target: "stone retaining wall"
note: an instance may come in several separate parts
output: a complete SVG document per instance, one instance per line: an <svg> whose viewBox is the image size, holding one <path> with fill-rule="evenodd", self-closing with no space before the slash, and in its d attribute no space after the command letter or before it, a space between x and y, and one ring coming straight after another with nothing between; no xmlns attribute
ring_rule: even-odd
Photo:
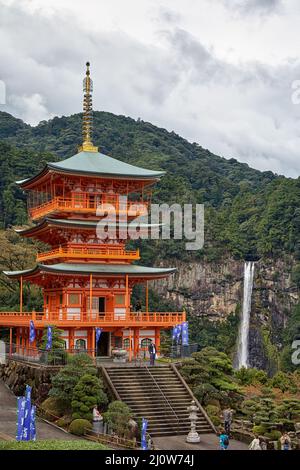
<svg viewBox="0 0 300 470"><path fill-rule="evenodd" d="M16 396L20 396L24 395L26 384L30 385L32 388L32 398L38 403L40 403L47 398L48 393L51 387L51 377L59 371L60 367L45 367L10 360L5 364L0 364L0 377Z"/></svg>

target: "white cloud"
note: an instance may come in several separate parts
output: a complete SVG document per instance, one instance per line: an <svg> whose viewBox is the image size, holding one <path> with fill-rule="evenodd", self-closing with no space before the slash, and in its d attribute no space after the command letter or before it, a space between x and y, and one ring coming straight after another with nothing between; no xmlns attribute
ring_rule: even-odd
<svg viewBox="0 0 300 470"><path fill-rule="evenodd" d="M225 157L234 157L262 170L269 170L297 177L300 171L298 153L300 138L300 105L291 104L292 82L300 78L300 62L295 59L298 45L289 40L298 27L300 11L295 0L286 0L284 10L279 0L247 1L247 14L241 16L241 9L245 3L240 1L187 0L187 2L164 0L97 1L93 0L26 0L19 2L12 0L0 0L1 9L0 26L0 43L1 79L7 84L7 105L0 108L32 123L58 115L75 113L81 111L81 84L86 60L91 60L94 85L94 108L141 118L178 133Z"/></svg>

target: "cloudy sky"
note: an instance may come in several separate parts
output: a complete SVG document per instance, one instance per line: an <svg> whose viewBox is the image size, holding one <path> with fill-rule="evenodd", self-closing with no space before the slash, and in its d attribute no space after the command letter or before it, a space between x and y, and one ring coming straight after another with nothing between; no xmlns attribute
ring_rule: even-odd
<svg viewBox="0 0 300 470"><path fill-rule="evenodd" d="M234 157L256 168L296 177L300 174L300 44L299 38L300 0L19 0L0 0L0 79L7 85L7 104L0 104L0 110L7 111L31 124L59 115L67 115L81 111L82 79L86 60L90 60L94 85L94 108L145 120L178 133L189 140L227 158Z"/></svg>

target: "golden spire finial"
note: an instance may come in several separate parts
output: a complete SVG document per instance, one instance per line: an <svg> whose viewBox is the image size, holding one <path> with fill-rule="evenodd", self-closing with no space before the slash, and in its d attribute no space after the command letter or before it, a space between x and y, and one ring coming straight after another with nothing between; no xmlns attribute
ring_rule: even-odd
<svg viewBox="0 0 300 470"><path fill-rule="evenodd" d="M83 143L79 148L79 152L81 151L94 152L98 152L98 148L94 146L91 139L92 137L92 123L93 119L92 102L93 82L90 76L90 69L89 71L90 64L88 61L86 64L87 69L86 70L86 76L83 81L83 90L84 94L83 103L83 119L82 123Z"/></svg>

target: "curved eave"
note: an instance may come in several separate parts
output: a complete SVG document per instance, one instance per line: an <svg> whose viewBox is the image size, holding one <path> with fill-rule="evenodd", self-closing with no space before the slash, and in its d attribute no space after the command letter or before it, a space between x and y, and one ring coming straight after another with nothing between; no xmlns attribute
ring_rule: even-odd
<svg viewBox="0 0 300 470"><path fill-rule="evenodd" d="M33 275L46 273L60 275L58 274L67 275L77 274L83 276L92 274L100 276L109 277L123 276L127 275L131 278L155 279L168 277L168 276L173 274L178 270L175 268L157 268L134 265L95 264L65 263L58 263L60 264L49 265L37 264L34 268L22 271L3 271L4 274L10 278L15 279L22 277L25 279L33 276Z"/></svg>
<svg viewBox="0 0 300 470"><path fill-rule="evenodd" d="M102 226L106 226L120 228L134 227L130 224L123 223L115 224L113 223L109 224L99 221L68 220L66 219L57 219L45 218L43 221L36 225L29 227L25 229L14 229L16 233L22 236L33 236L42 230L49 227L70 228L80 228L86 230L96 230L97 227ZM137 227L141 229L148 229L161 227L164 224L149 224L137 223Z"/></svg>

